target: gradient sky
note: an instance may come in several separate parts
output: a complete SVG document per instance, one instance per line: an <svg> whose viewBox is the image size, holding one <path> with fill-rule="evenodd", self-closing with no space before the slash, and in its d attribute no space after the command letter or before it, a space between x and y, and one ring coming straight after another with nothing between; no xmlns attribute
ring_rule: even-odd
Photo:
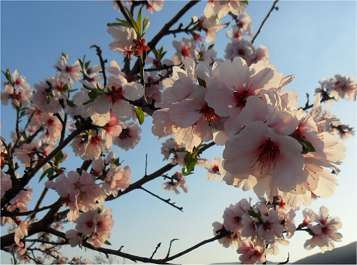
<svg viewBox="0 0 357 265"><path fill-rule="evenodd" d="M45 1L37 2L1 1L1 68L17 69L26 76L29 83L33 84L48 77L54 73L53 66L61 52L67 52L73 60L85 55L95 61L95 52L88 47L93 44L101 45L106 58L120 60L120 56L107 48L111 38L106 32L106 23L114 20L119 14L112 8L111 2L105 1L77 2L53 2ZM303 105L305 92L312 92L318 85L319 80L337 73L346 74L356 77L356 1L284 1L279 4L279 12L274 12L256 42L268 47L272 63L283 73L293 74L297 77L289 87L299 93ZM230 187L222 183L208 181L204 170L197 170L196 174L187 178L189 190L187 194L174 195L163 191L161 180L157 180L146 187L165 197L169 196L179 205L184 207L185 212L181 213L140 191L135 191L108 205L113 208L115 224L110 241L115 249L124 244L124 250L134 254L150 256L157 243L161 241L163 245L157 254L165 255L170 238L179 238L173 248L173 252L179 251L212 235L211 226L212 222L221 220L224 208L242 198L255 198L255 194ZM322 205L326 205L333 215L339 216L343 222L343 241L336 246L341 246L356 240L357 207L356 203L356 175L357 139L353 138L346 141L347 157L342 166L337 191L333 197L316 201L311 207L316 210ZM160 154L160 143L151 133L150 119L148 117L143 127L143 139L136 149L126 152L116 149L116 154L133 169L134 180L143 175L145 152L149 157L148 171L152 172L164 163ZM176 262L191 263L232 262L239 258L233 249L225 249L215 242L205 246L178 260ZM272 260L285 260L289 250L291 262L319 251L317 248L312 251L303 250L303 242L308 238L304 233L295 236L288 247L281 248L280 255ZM169 1L161 12L152 17L149 36L153 35L170 16L174 14L183 3L179 1ZM345 122L357 128L355 104L344 101L331 106L332 111ZM255 30L271 5L270 1L252 2L247 9L253 20L253 31ZM14 113L10 108L1 106L1 135L8 136L14 122ZM225 34L220 32L216 46L217 53L222 57L226 41ZM199 15L205 5L201 3L186 16L183 21L188 21L191 15ZM205 157L214 157L219 155L219 148L208 150ZM171 51L171 38L166 38L161 44ZM67 162L68 168L74 169L77 165L78 158ZM41 187L35 179L34 193L37 197ZM68 256L75 254L77 250L68 248L65 252ZM93 252L87 251L82 254L89 257ZM50 194L47 203L54 199L54 195ZM8 258L4 254L1 262L6 262Z"/></svg>

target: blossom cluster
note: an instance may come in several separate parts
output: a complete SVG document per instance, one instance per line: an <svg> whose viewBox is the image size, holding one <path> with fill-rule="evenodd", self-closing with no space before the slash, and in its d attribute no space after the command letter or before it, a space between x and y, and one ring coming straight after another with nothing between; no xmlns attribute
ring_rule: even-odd
<svg viewBox="0 0 357 265"><path fill-rule="evenodd" d="M235 247L240 255L240 262L247 264L264 263L267 259L267 255L273 255L277 253L280 244L286 245L295 232L300 231L306 232L312 237L305 242L305 247L310 249L318 245L323 251L333 248L335 241L340 241L342 235L337 230L341 227L341 223L338 218L331 218L326 207L321 207L319 215L309 209L304 209L303 214L304 218L301 224L296 225L296 211L288 207L285 203L282 198L276 197L273 203L262 201L253 205L245 199L231 205L225 209L223 216L223 224L217 222L213 223L214 233L222 236L218 241L225 247Z"/></svg>

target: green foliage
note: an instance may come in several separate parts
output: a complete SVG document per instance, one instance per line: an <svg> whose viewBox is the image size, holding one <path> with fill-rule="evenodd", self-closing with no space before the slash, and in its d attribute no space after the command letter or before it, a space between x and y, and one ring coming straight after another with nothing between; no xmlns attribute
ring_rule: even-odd
<svg viewBox="0 0 357 265"><path fill-rule="evenodd" d="M138 120L140 124L143 124L144 123L145 115L141 107L137 106L135 108L135 113Z"/></svg>

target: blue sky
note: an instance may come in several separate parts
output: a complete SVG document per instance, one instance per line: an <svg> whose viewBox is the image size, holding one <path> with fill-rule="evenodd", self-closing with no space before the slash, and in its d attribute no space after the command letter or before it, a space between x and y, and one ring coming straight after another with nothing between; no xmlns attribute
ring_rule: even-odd
<svg viewBox="0 0 357 265"><path fill-rule="evenodd" d="M1 1L1 68L17 69L26 76L29 83L33 84L54 74L53 66L61 52L67 52L73 60L84 55L96 61L95 52L88 47L94 44L101 45L106 58L120 60L120 56L107 48L111 38L106 32L106 24L119 15L108 1L37 2ZM356 1L284 1L279 4L279 12L274 12L256 42L268 47L271 61L279 71L297 76L289 88L299 92L303 104L305 92L312 92L317 86L319 80L337 73L346 74L356 77ZM111 240L113 247L125 246L124 250L141 255L150 256L157 243L162 241L163 246L157 255L164 254L171 238L179 238L172 251L179 251L196 242L211 236L211 225L213 221L220 220L225 207L238 201L242 198L255 197L252 193L239 190L218 182L209 182L204 171L198 169L196 174L188 177L189 193L177 195L170 194L162 190L160 179L146 187L166 197L171 196L178 204L184 207L185 212L181 213L140 191L135 191L110 204L115 215L115 224ZM347 157L343 165L336 194L331 198L317 201L311 207L317 210L320 205L326 205L333 215L341 217L343 224L342 232L345 237L338 247L356 240L356 186L356 168L355 163L357 142L354 138L347 141ZM150 118L143 125L143 139L137 148L127 153L116 149L117 155L133 168L134 180L143 175L145 152L149 157L149 173L163 165L159 142L151 133ZM225 249L216 243L212 243L177 261L186 263L230 262L238 259L234 249ZM276 258L284 261L290 248L291 261L319 251L305 251L302 246L307 235L296 235L288 247L281 248L281 254ZM152 17L149 36L155 33L169 17L173 15L183 3L179 1L169 1L161 12ZM344 101L331 106L332 110L344 121L357 128L355 104ZM247 10L253 20L254 32L271 5L270 1L252 1ZM1 134L8 136L14 121L14 114L11 109L1 105ZM226 42L225 34L220 32L216 46L218 54L222 56ZM203 8L202 2L190 12L182 21L189 21L190 15L199 15ZM219 148L207 151L207 158L219 155ZM171 50L171 38L167 38L161 43L164 47ZM67 162L68 168L76 168L78 159ZM75 253L76 249L65 249L68 255ZM38 196L39 191L36 179L34 193ZM89 256L91 252L82 252Z"/></svg>

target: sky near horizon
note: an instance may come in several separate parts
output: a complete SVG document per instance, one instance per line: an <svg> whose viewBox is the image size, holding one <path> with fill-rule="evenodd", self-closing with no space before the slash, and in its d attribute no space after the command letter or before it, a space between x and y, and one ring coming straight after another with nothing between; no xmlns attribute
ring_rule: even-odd
<svg viewBox="0 0 357 265"><path fill-rule="evenodd" d="M1 68L18 69L32 85L54 74L53 66L61 52L66 52L74 60L85 55L96 62L95 52L88 47L95 43L102 47L105 58L120 60L120 56L107 48L112 38L106 31L106 23L113 21L119 15L110 1L74 1L70 2L38 1L1 1ZM255 44L268 47L271 61L281 73L296 75L289 88L299 93L303 105L305 92L312 92L318 85L318 81L337 73L349 75L356 79L357 38L356 27L357 1L283 1L279 3L279 11L272 14ZM185 208L183 214L140 191L136 191L108 204L113 210L115 224L110 241L114 249L124 245L124 251L149 257L159 241L163 244L157 255L165 255L169 241L173 238L180 238L174 243L173 252L180 251L197 242L212 236L211 224L215 221L222 221L222 213L229 204L238 202L242 198L255 198L254 193L242 191L219 182L208 181L205 171L198 169L194 175L188 176L187 180L189 193L177 195L168 193L162 189L162 181L158 180L146 186L164 197L169 197ZM357 207L355 203L357 198L356 172L357 142L356 137L346 140L347 154L341 169L337 191L331 198L318 200L310 206L316 211L321 205L327 206L333 216L339 216L343 223L342 233L345 238L336 246L342 246L356 240ZM144 174L145 153L148 153L148 172L152 172L164 164L160 151L161 144L156 137L151 134L150 118L147 118L142 128L142 140L136 149L127 152L116 150L121 160L132 167L133 179L137 179ZM225 249L215 241L177 260L182 263L198 263L233 262L239 259L234 249ZM284 261L289 251L291 261L319 252L319 248L312 251L304 250L303 245L308 236L304 234L297 234L288 247L282 247L279 255L270 260ZM180 1L170 1L165 4L164 9L152 16L149 33L150 37L184 4ZM343 121L357 129L357 112L356 103L343 101L329 107ZM270 6L272 1L253 1L248 5L247 12L252 17L254 33ZM1 106L1 135L8 137L14 122L14 112L7 107ZM227 41L223 32L217 38L216 49L221 58ZM188 21L191 15L200 15L204 5L200 3L184 17L183 22ZM219 155L220 148L213 148L206 153L205 157L212 158ZM171 51L171 38L165 38L161 44ZM67 162L68 168L76 168L78 159ZM78 249L66 248L66 255L75 255ZM35 179L34 197L38 197L40 190ZM8 261L7 255L2 255L1 263ZM82 255L90 257L93 252L87 251ZM47 202L56 197L51 193Z"/></svg>

